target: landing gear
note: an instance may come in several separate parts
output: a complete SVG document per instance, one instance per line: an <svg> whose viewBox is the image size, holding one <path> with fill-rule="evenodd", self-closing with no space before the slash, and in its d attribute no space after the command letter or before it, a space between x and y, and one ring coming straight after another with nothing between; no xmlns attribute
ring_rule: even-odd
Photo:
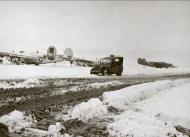
<svg viewBox="0 0 190 137"><path fill-rule="evenodd" d="M102 75L105 76L109 75L109 73L107 69L103 69L102 71Z"/></svg>

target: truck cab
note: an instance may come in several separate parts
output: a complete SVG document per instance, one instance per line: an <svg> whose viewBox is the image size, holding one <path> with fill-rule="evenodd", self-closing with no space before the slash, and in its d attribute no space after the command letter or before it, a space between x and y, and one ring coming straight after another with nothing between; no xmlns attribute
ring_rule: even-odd
<svg viewBox="0 0 190 137"><path fill-rule="evenodd" d="M123 57L111 55L108 57L106 57L99 60L91 70L90 73L93 74L102 74L103 76L107 75L116 74L117 76L121 76L121 75L123 71Z"/></svg>

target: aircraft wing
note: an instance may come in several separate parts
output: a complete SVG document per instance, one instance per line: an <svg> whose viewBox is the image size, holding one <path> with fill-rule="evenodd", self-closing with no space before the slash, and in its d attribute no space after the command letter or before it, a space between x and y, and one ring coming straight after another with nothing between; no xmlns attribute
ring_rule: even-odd
<svg viewBox="0 0 190 137"><path fill-rule="evenodd" d="M95 62L93 61L88 60L86 59L70 57L62 55L57 55L55 59L51 60L46 57L45 58L43 57L37 57L26 55L11 53L4 52L0 52L0 57L9 57L11 61L17 64L23 63L26 64L36 64L34 65L44 64L60 62L65 61L70 61L71 64L73 64L73 63L80 66L90 66L90 67L94 66ZM16 62L15 60L16 58Z"/></svg>
<svg viewBox="0 0 190 137"><path fill-rule="evenodd" d="M34 57L25 55L17 54L4 52L0 52L0 57L9 57L11 61L16 59L17 62L16 63L20 62L18 63L32 64L36 64L36 65L40 64L39 58L38 57Z"/></svg>
<svg viewBox="0 0 190 137"><path fill-rule="evenodd" d="M93 61L85 59L77 58L73 58L74 63L77 65L83 66L87 66L91 67L95 65L95 61Z"/></svg>

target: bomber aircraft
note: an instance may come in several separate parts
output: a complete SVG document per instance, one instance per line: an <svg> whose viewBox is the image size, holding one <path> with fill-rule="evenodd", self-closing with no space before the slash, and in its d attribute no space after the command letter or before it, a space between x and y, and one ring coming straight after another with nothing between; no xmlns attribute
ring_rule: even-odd
<svg viewBox="0 0 190 137"><path fill-rule="evenodd" d="M9 59L9 60L15 64L19 65L22 64L36 64L34 65L44 64L60 62L65 61L70 61L71 64L75 63L77 65L89 66L93 66L95 64L94 61L87 60L85 59L77 58L73 57L73 52L71 48L66 48L63 55L59 55L57 54L57 50L54 46L50 46L49 48L48 46L47 53L45 54L39 54L38 50L35 55L26 55L22 53L25 51L23 51L19 53L14 53L0 52L0 57L5 57Z"/></svg>

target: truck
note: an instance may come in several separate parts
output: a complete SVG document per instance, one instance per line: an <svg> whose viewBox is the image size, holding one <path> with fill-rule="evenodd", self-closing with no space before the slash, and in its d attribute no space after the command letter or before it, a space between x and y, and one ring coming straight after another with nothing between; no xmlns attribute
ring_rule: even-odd
<svg viewBox="0 0 190 137"><path fill-rule="evenodd" d="M123 71L123 57L111 55L109 57L105 57L101 59L97 62L96 63L95 65L90 71L91 74L97 74L97 75L101 74L103 76L115 74L118 76L121 76Z"/></svg>

